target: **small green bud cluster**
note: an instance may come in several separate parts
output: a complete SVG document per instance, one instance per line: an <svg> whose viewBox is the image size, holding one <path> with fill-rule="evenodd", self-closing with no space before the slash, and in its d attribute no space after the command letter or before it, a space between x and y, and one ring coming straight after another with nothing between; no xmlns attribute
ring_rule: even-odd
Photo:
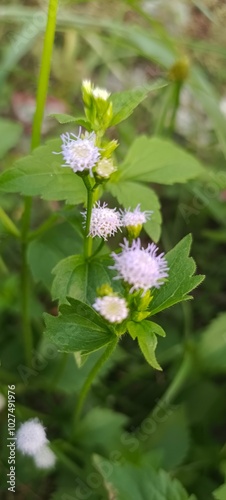
<svg viewBox="0 0 226 500"><path fill-rule="evenodd" d="M94 86L89 80L85 80L82 84L82 90L83 100L85 108L85 113L87 118L90 123L93 130L96 131L105 131L109 126L112 120L113 114L113 106L111 101L109 101L110 93L104 89L99 88Z"/></svg>

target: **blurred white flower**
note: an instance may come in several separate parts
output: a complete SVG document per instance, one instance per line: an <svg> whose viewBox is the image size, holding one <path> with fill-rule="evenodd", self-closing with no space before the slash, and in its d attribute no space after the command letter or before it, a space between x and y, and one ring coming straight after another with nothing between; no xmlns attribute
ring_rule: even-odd
<svg viewBox="0 0 226 500"><path fill-rule="evenodd" d="M96 136L94 132L90 134L85 134L84 138L81 138L81 129L78 136L72 133L71 134L67 133L61 135L62 143L62 151L61 153L64 159L66 164L62 166L66 167L68 166L75 172L82 172L85 170L89 170L92 176L92 169L96 164L100 157L100 153L99 149L95 144Z"/></svg>
<svg viewBox="0 0 226 500"><path fill-rule="evenodd" d="M35 456L40 448L47 443L46 433L44 427L41 423L38 418L34 418L22 423L18 430L16 434L16 445L19 451L26 455Z"/></svg>
<svg viewBox="0 0 226 500"><path fill-rule="evenodd" d="M45 444L40 448L34 456L34 461L37 467L41 469L48 469L54 467L54 466L56 462L56 456L52 450L51 450L47 444Z"/></svg>
<svg viewBox="0 0 226 500"><path fill-rule="evenodd" d="M125 299L112 295L105 295L107 296L97 298L92 307L99 312L101 316L103 316L107 320L112 323L120 323L127 318L129 311Z"/></svg>
<svg viewBox="0 0 226 500"><path fill-rule="evenodd" d="M6 404L6 400L5 396L1 393L0 394L0 412L5 408Z"/></svg>
<svg viewBox="0 0 226 500"><path fill-rule="evenodd" d="M164 279L168 277L168 265L163 253L157 256L158 247L153 243L148 245L146 249L142 248L140 239L134 240L130 248L128 240L124 239L124 244L121 244L122 252L118 254L114 253L111 254L115 262L114 266L110 266L110 268L115 270L119 273L114 279L122 279L126 282L131 285L130 294L135 290L143 290L144 293L152 287L159 288L164 283Z"/></svg>
<svg viewBox="0 0 226 500"><path fill-rule="evenodd" d="M89 236L94 237L98 236L102 238L106 241L110 236L114 235L117 231L121 229L122 224L120 214L116 209L117 208L112 209L108 208L106 203L103 203L103 206L101 206L99 200L92 210L91 216ZM86 221L86 216L87 212L82 213Z"/></svg>

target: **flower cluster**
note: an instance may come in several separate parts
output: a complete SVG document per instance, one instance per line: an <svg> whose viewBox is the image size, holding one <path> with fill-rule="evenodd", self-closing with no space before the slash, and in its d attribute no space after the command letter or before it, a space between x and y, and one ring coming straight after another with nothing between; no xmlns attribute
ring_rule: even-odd
<svg viewBox="0 0 226 500"><path fill-rule="evenodd" d="M49 447L45 429L41 423L38 418L34 418L27 421L21 424L16 434L16 445L18 449L22 454L27 455L33 457L35 463L38 468L48 469L54 466L56 461L56 456Z"/></svg>
<svg viewBox="0 0 226 500"><path fill-rule="evenodd" d="M145 211L141 212L139 204L134 211L127 210L119 212L116 208L112 209L108 208L107 204L105 203L101 206L99 200L94 206L92 210L90 223L89 236L94 237L98 236L102 238L106 241L109 237L113 235L124 226L132 232L132 228L137 229L138 227L138 235L142 227L142 224L146 222L150 216L151 212ZM86 211L82 213L84 220L84 226L86 223L87 213Z"/></svg>
<svg viewBox="0 0 226 500"><path fill-rule="evenodd" d="M139 318L146 318L149 313L148 308L152 299L151 289L160 287L165 281L168 276L168 264L163 253L158 254L158 247L152 242L145 249L142 245L139 236L143 226L152 216L153 212L148 210L142 211L139 203L135 209L118 210L114 208L109 208L107 203L96 202L91 209L91 192L108 179L117 169L112 158L112 154L118 144L115 140L101 144L101 139L105 131L112 123L113 111L113 103L109 98L111 94L107 90L94 86L89 79L82 82L82 92L85 114L90 128L94 132L81 134L81 128L78 135L66 133L61 136L62 140L61 153L65 161L64 166L70 167L74 172L84 176L89 174L93 179L84 179L89 195L87 204L89 208L82 215L84 219L83 224L86 229L86 235L91 238L98 237L106 241L124 228L127 232L127 238L121 246L121 252L111 254L115 264L108 267L118 274L113 278L123 280L125 284L125 298L117 295L112 289L108 290L106 283L104 294L99 288L98 296L93 304L93 308L110 323L123 324L118 328L121 332L124 326L123 322L127 317L135 318L131 312L133 306L137 307L137 315L135 321Z"/></svg>

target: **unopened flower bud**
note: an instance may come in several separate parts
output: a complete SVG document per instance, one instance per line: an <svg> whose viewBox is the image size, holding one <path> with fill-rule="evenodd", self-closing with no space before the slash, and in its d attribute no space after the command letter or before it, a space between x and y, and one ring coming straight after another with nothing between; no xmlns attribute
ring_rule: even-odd
<svg viewBox="0 0 226 500"><path fill-rule="evenodd" d="M103 158L98 162L98 163L95 169L95 172L97 176L104 179L108 179L111 175L111 174L117 170L117 167L114 166L112 161L111 159Z"/></svg>
<svg viewBox="0 0 226 500"><path fill-rule="evenodd" d="M98 287L96 291L97 291L97 295L100 297L106 296L107 295L111 295L113 294L113 290L111 286L108 284L103 284L99 287Z"/></svg>
<svg viewBox="0 0 226 500"><path fill-rule="evenodd" d="M188 76L189 72L190 65L189 60L186 55L184 57L176 61L170 69L169 74L169 79L178 82L182 82L186 80Z"/></svg>

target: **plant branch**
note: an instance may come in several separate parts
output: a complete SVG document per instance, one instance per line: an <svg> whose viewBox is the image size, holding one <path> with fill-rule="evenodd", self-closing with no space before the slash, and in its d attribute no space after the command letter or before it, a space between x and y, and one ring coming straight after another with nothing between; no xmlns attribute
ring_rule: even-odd
<svg viewBox="0 0 226 500"><path fill-rule="evenodd" d="M6 230L9 233L18 238L20 238L20 233L17 227L3 209L3 208L0 207L0 220L3 226Z"/></svg>
<svg viewBox="0 0 226 500"><path fill-rule="evenodd" d="M87 191L87 205L86 220L85 235L84 246L84 250L85 258L89 258L91 256L92 252L92 237L89 236L90 228L91 217L93 204L95 192L95 186L93 187L88 177L83 177L83 181L86 187Z"/></svg>
<svg viewBox="0 0 226 500"><path fill-rule="evenodd" d="M117 345L118 341L118 337L116 337L107 347L102 355L98 360L92 369L85 382L83 386L79 395L77 403L74 418L75 425L79 419L85 400L93 382L97 374L104 364L108 359L115 349Z"/></svg>

